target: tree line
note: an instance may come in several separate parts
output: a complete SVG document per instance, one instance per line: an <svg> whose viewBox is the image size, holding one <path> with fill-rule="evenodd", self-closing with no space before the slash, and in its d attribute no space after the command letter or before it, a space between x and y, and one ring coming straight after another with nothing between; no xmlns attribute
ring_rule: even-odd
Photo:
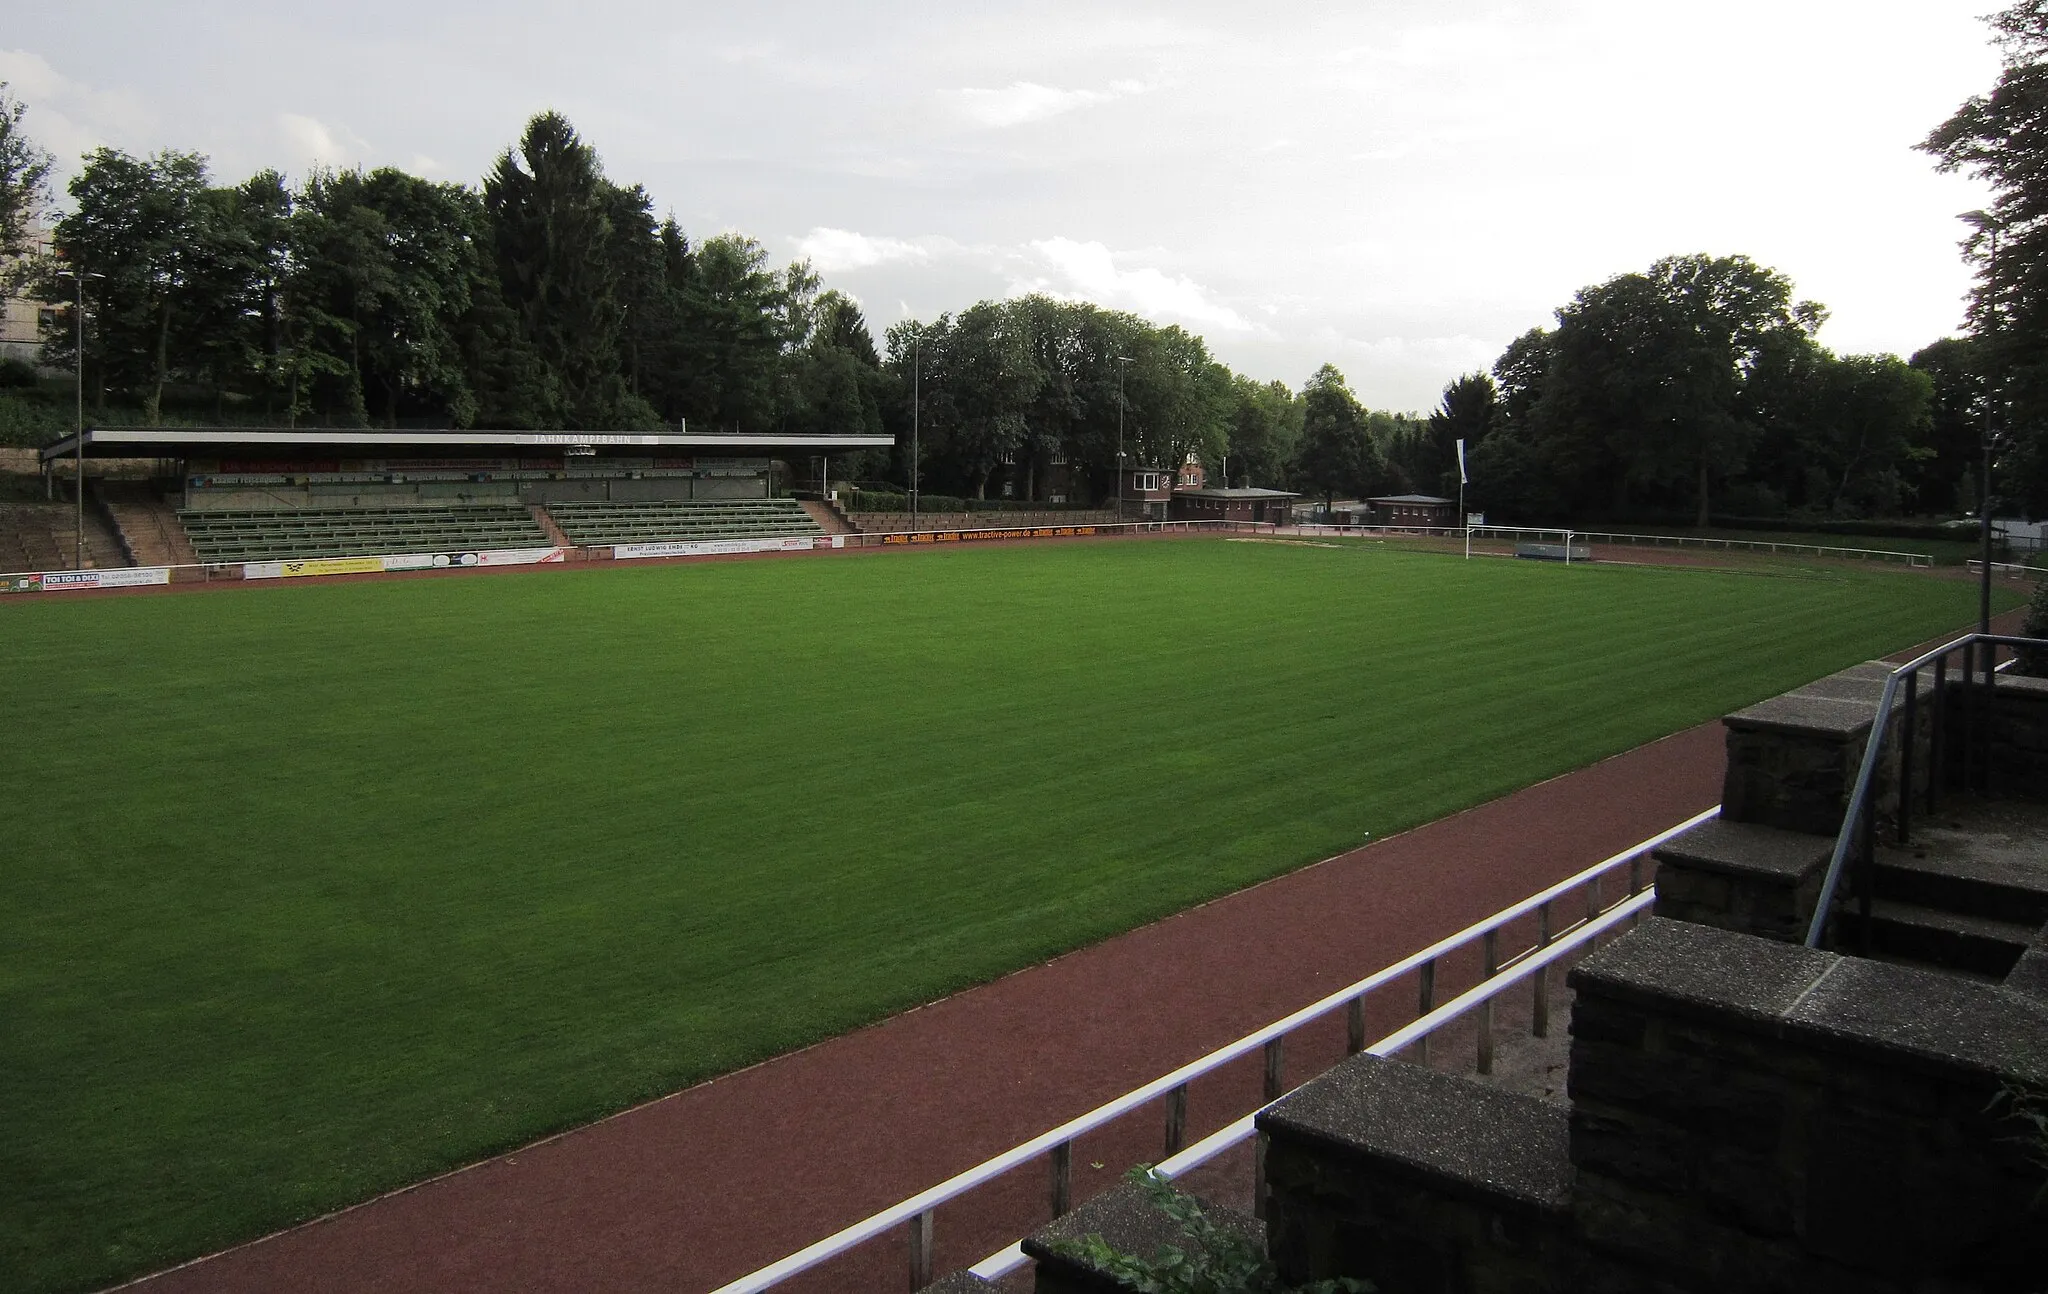
<svg viewBox="0 0 2048 1294"><path fill-rule="evenodd" d="M907 482L914 423L920 485L936 492L1045 498L1060 471L1085 496L1111 494L1120 444L1126 465L1173 469L1192 455L1215 482L1280 486L1326 497L1458 492L1457 441L1466 442L1471 504L1507 521L1653 514L1882 516L1970 507L1980 435L1996 384L2009 447L2000 465L2042 479L2047 459L2020 430L2048 395L2048 351L2026 260L2046 243L2025 191L2034 174L2018 106L2041 98L2044 0L2026 0L1997 20L2010 54L1999 92L1969 104L1924 144L1944 166L1975 169L2012 189L1967 249L1981 264L1970 337L1941 340L1911 357L1833 354L1816 340L1825 309L1797 298L1786 277L1743 256L1679 255L1583 289L1482 371L1454 379L1427 417L1369 409L1329 364L1298 389L1233 373L1196 334L1090 304L1040 296L994 301L889 329L879 349L857 302L825 285L805 261L777 267L762 244L735 232L694 241L639 187L608 178L597 153L559 113L536 115L477 186L426 180L398 169L316 170L296 185L272 169L224 186L196 153L95 151L83 158L33 291L59 306L43 336L48 364L76 363L70 268L85 272L85 393L99 417L121 407L158 422L167 405L240 423L645 430L677 425L733 433L891 433L899 448L837 465L844 475ZM0 91L0 251L18 251L51 162L21 132L22 108Z"/></svg>

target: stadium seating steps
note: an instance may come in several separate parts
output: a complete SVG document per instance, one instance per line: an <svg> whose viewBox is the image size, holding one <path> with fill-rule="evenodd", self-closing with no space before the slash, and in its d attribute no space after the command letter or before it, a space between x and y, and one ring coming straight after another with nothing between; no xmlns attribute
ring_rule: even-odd
<svg viewBox="0 0 2048 1294"><path fill-rule="evenodd" d="M463 551L481 549L549 546L553 543L525 506L468 505L462 506L245 511L180 511L179 518L200 560L210 562L295 560L344 556Z"/></svg>
<svg viewBox="0 0 2048 1294"><path fill-rule="evenodd" d="M631 502L559 502L548 505L548 511L572 543L581 546L744 538L821 535L824 531L796 499L746 499Z"/></svg>

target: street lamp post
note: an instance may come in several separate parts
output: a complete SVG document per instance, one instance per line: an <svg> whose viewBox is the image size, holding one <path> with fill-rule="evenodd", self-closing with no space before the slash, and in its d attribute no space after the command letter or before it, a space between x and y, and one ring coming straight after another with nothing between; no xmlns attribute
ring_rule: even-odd
<svg viewBox="0 0 2048 1294"><path fill-rule="evenodd" d="M1980 482L1980 527L1981 563L1979 632L1988 635L1991 630L1992 527L1990 513L1990 481L1997 430L1994 420L1995 400L1992 389L1991 376L1987 371L1986 380ZM1986 220L1984 227L1990 239L1990 257L1987 269L1987 284L1991 289L1995 303L1999 227L1996 223ZM1996 648L1991 643L1982 645L1984 673L1988 684L1992 678ZM1996 320L1995 307L1991 319Z"/></svg>
<svg viewBox="0 0 2048 1294"><path fill-rule="evenodd" d="M918 472L921 365L920 336L913 334L913 439L909 479L910 487L911 529L914 534L918 529L919 507L919 476Z"/></svg>
<svg viewBox="0 0 2048 1294"><path fill-rule="evenodd" d="M76 417L74 441L75 457L75 536L74 569L83 570L84 564L83 519L85 489L83 443L84 424L83 415L83 388L84 316L83 285L86 278L103 279L103 274L68 269L57 271L57 277L73 279L76 289L75 314L76 337L75 346L76 374L75 379Z"/></svg>
<svg viewBox="0 0 2048 1294"><path fill-rule="evenodd" d="M1118 365L1118 447L1116 473L1117 477L1117 519L1119 524L1125 520L1125 504L1124 497L1126 472L1125 465L1124 433L1125 417L1124 379L1127 366L1134 361L1130 357L1116 356L1115 360Z"/></svg>

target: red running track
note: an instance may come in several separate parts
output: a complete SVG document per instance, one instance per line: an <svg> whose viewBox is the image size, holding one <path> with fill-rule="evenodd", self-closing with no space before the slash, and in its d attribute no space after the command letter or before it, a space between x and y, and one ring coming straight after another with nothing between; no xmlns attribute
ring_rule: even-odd
<svg viewBox="0 0 2048 1294"><path fill-rule="evenodd" d="M1721 727L1709 723L866 1028L363 1205L147 1279L152 1294L206 1291L711 1290L1166 1072L1715 803L1721 776ZM1046 1218L1044 1169L1032 1165L937 1213L938 1270L971 1264ZM1075 1147L1076 1200L1107 1186L1126 1163L1159 1157L1160 1125L1149 1111ZM894 1234L785 1288L904 1290L905 1241ZM1258 1056L1194 1085L1188 1117L1191 1141L1258 1104ZM1341 1014L1289 1043L1289 1064L1326 1063L1341 1053ZM1386 1032L1413 1005L1406 989L1374 999L1373 1037Z"/></svg>

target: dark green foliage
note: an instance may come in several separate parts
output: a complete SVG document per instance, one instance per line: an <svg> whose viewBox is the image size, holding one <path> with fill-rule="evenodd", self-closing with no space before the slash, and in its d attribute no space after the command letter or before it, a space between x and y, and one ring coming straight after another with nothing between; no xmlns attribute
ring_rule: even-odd
<svg viewBox="0 0 2048 1294"><path fill-rule="evenodd" d="M1696 526L1707 526L1716 509L1787 518L1800 527L1824 517L1893 516L1910 505L1943 512L1951 505L1958 455L1933 444L1936 383L1923 368L1887 355L1837 357L1813 340L1825 312L1814 303L1796 301L1785 277L1740 256L1667 256L1646 270L1582 289L1558 314L1555 330L1532 330L1509 345L1493 369L1498 398L1489 405L1471 377L1450 388L1435 421L1445 436L1457 390L1461 424L1484 429L1469 438L1472 501L1498 521L1597 524L1648 512L1689 511ZM1410 454L1429 471L1441 450Z"/></svg>
<svg viewBox="0 0 2048 1294"><path fill-rule="evenodd" d="M904 457L888 474L907 483L913 367L918 371L921 484L986 497L999 476L1007 479L1019 500L1043 499L1059 469L1067 470L1069 501L1090 506L1114 494L1121 396L1123 451L1128 466L1176 470L1191 453L1206 465L1219 468L1245 397L1229 370L1212 359L1200 337L1095 306L1036 296L985 302L932 322L899 324L888 336L886 368L892 380L885 422ZM1256 435L1270 462L1285 453L1290 437L1286 401L1269 396Z"/></svg>
<svg viewBox="0 0 2048 1294"><path fill-rule="evenodd" d="M1399 439L1390 459L1406 474L1411 489L1450 498L1459 498L1460 479L1456 445L1462 438L1469 461L1502 422L1498 389L1493 378L1484 372L1464 375L1445 386L1438 409L1431 413L1425 425Z"/></svg>
<svg viewBox="0 0 2048 1294"><path fill-rule="evenodd" d="M1339 494L1369 497L1388 485L1385 462L1369 431L1367 413L1349 389L1341 372L1326 364L1307 382L1302 396L1303 414L1297 472L1302 484L1323 494L1326 503Z"/></svg>
<svg viewBox="0 0 2048 1294"><path fill-rule="evenodd" d="M2048 169L2042 162L2048 155L2048 5L2039 0L2019 0L1989 19L2004 62L1998 81L1987 94L1972 96L1920 144L1944 172L1966 172L1990 187L1994 196L1990 210L1973 213L1961 247L1978 271L1967 318L1974 343L1985 352L1979 371L1996 375L1990 393L1997 406L1996 424L2011 437L2001 467L2018 505L2038 513L2048 511L2048 274Z"/></svg>
<svg viewBox="0 0 2048 1294"><path fill-rule="evenodd" d="M13 255L25 250L25 236L49 200L48 184L53 158L25 134L22 126L27 107L9 92L8 83L0 80L0 255Z"/></svg>
<svg viewBox="0 0 2048 1294"><path fill-rule="evenodd" d="M2035 584L2020 631L2020 636L2033 638L2048 639L2048 579L2040 579ZM2021 673L2038 677L2048 677L2048 649L2023 648L2018 651L2019 662L2016 667Z"/></svg>
<svg viewBox="0 0 2048 1294"><path fill-rule="evenodd" d="M34 366L28 362L15 358L0 358L0 388L9 389L35 388L40 382Z"/></svg>
<svg viewBox="0 0 2048 1294"><path fill-rule="evenodd" d="M1283 1283L1261 1247L1241 1234L1215 1225L1194 1198L1175 1191L1168 1180L1141 1165L1129 1171L1126 1178L1144 1191L1152 1205L1178 1226L1186 1240L1183 1246L1163 1245L1149 1258L1117 1251L1097 1233L1062 1248L1139 1294L1369 1294L1375 1287L1369 1282L1345 1278L1295 1285Z"/></svg>

